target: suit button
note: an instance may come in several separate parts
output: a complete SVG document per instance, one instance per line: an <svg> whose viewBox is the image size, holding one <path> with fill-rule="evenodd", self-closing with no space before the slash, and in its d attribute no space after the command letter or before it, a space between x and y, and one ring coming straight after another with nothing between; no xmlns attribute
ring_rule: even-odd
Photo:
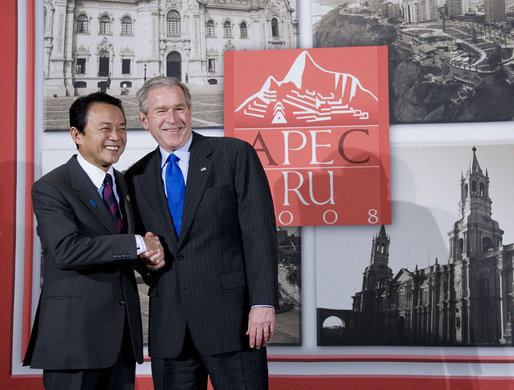
<svg viewBox="0 0 514 390"><path fill-rule="evenodd" d="M125 305L126 303L126 301L124 300L120 300L119 303L121 305Z"/></svg>

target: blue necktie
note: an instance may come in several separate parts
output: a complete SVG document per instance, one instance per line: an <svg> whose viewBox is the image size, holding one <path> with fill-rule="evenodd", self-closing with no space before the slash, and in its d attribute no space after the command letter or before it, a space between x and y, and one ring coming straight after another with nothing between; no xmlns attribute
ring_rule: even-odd
<svg viewBox="0 0 514 390"><path fill-rule="evenodd" d="M168 165L166 171L166 187L168 207L170 211L177 234L178 237L180 234L182 215L185 189L185 184L182 172L178 164L179 158L174 154L170 154L168 158Z"/></svg>
<svg viewBox="0 0 514 390"><path fill-rule="evenodd" d="M107 173L103 182L104 186L102 193L105 202L108 208L110 214L116 226L117 231L121 233L123 226L123 222L121 216L116 198L113 189L113 185L111 174Z"/></svg>

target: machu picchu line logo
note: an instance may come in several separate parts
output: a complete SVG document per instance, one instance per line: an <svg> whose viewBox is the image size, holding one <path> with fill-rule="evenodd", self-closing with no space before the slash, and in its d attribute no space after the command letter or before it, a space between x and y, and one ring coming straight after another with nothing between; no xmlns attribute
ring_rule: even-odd
<svg viewBox="0 0 514 390"><path fill-rule="evenodd" d="M241 112L246 116L251 116L265 120L271 116L271 123L278 124L286 124L294 121L303 120L307 123L324 123L346 116L358 119L369 119L370 114L368 108L378 102L377 96L367 89L363 87L358 78L350 74L327 70L318 65L307 51L303 51L295 60L286 76L279 82L272 74L266 79L260 90L255 93L245 100L235 111Z"/></svg>

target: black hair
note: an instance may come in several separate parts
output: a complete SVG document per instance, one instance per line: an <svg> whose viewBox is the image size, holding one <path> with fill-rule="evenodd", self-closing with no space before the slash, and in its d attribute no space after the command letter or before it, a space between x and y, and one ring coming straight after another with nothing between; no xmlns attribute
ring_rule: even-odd
<svg viewBox="0 0 514 390"><path fill-rule="evenodd" d="M125 114L123 109L121 100L105 93L101 92L95 92L88 95L80 97L73 102L69 109L69 115L70 127L75 127L80 133L84 133L84 129L86 125L88 110L92 103L104 103L116 106L121 110L125 119Z"/></svg>

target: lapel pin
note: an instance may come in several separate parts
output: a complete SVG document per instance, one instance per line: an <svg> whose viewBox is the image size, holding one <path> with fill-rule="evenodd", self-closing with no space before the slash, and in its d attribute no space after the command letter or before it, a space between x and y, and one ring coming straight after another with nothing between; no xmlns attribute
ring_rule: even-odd
<svg viewBox="0 0 514 390"><path fill-rule="evenodd" d="M206 167L202 167L200 171L202 172L207 170L207 168Z"/></svg>
<svg viewBox="0 0 514 390"><path fill-rule="evenodd" d="M92 206L95 207L96 207L96 203L92 200L89 201Z"/></svg>
<svg viewBox="0 0 514 390"><path fill-rule="evenodd" d="M129 203L130 201L130 196L127 194L126 198Z"/></svg>

